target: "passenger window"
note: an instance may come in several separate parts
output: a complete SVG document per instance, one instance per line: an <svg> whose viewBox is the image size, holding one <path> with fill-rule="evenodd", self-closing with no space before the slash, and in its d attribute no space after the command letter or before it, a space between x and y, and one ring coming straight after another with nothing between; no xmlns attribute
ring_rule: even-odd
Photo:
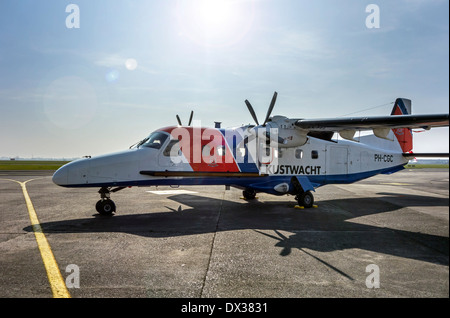
<svg viewBox="0 0 450 318"><path fill-rule="evenodd" d="M311 152L311 158L314 159L318 159L319 156L318 151L314 150Z"/></svg>
<svg viewBox="0 0 450 318"><path fill-rule="evenodd" d="M303 150L301 149L296 149L295 152L295 157L298 159L302 159L303 157Z"/></svg>
<svg viewBox="0 0 450 318"><path fill-rule="evenodd" d="M180 149L179 140L171 140L165 149L163 153L164 156L171 156L171 154L176 156L180 155Z"/></svg>

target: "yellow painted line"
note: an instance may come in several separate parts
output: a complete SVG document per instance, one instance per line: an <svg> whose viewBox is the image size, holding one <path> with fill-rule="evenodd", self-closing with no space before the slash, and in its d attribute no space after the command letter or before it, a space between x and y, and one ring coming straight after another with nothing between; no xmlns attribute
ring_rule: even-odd
<svg viewBox="0 0 450 318"><path fill-rule="evenodd" d="M26 189L26 183L35 179L28 180L24 182L8 179L11 181L18 182L21 186L28 210L31 223L40 252L47 274L53 295L53 298L69 298L71 297L60 271L57 263L50 246L44 234L31 200Z"/></svg>
<svg viewBox="0 0 450 318"><path fill-rule="evenodd" d="M305 209L305 207L304 206L296 205L295 204L294 208L299 209ZM318 205L313 205L312 208L318 208Z"/></svg>

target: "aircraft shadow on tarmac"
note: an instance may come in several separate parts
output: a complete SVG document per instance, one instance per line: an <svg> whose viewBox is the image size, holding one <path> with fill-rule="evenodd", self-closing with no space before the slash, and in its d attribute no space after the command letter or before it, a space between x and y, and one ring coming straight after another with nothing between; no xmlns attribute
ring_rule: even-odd
<svg viewBox="0 0 450 318"><path fill-rule="evenodd" d="M280 256L288 256L294 248L317 258L303 249L321 252L328 252L349 249L358 249L449 266L449 237L434 235L394 228L401 226L408 214L402 214L400 209L405 207L388 202L396 199L400 196L417 207L418 202L427 202L427 206L448 206L448 199L429 197L418 200L417 196L399 195L387 192L380 198L353 198L319 201L319 208L300 210L293 208L294 203L285 201L232 201L187 194L174 195L169 197L178 207L160 207L165 211L134 214L119 213L110 217L101 216L97 214L90 218L41 223L44 233L96 233L119 232L148 237L170 237L249 229L261 235L272 238L276 247L280 247ZM389 216L394 223L393 228L357 223L359 217L375 215L386 212L397 212L399 216ZM29 232L34 230L29 226L23 229ZM371 219L365 223L379 224ZM143 208L142 204L132 208ZM289 236L281 232L292 232Z"/></svg>

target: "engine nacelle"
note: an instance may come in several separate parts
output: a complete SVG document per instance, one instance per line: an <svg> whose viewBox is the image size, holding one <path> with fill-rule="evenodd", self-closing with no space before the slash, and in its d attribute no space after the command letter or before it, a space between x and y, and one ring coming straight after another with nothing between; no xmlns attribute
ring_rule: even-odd
<svg viewBox="0 0 450 318"><path fill-rule="evenodd" d="M284 116L273 116L270 123L272 127L278 127L278 136L282 138L285 142L283 144L279 144L279 146L285 148L294 147L298 147L303 145L307 142L308 138L307 136L308 132L307 130L302 130L295 126L296 119L290 119Z"/></svg>

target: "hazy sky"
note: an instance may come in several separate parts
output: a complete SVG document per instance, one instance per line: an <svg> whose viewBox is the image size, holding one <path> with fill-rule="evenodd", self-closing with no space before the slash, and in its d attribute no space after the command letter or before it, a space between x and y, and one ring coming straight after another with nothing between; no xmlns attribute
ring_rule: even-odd
<svg viewBox="0 0 450 318"><path fill-rule="evenodd" d="M279 114L294 118L336 117L352 113L356 116L390 114L393 101L398 97L411 98L414 114L447 113L449 108L449 0L339 0L235 0L55 1L0 0L0 156L43 157L75 157L101 154L125 149L158 128L176 124L176 113L187 122L191 110L195 111L194 119L201 120L202 125L213 126L215 121L222 121L222 128L254 123L243 101L249 99L262 122L274 91L279 94L273 115ZM419 152L448 152L448 128L440 128L416 134L414 151ZM380 28L367 28L368 4L375 4L379 7ZM70 3L79 7L79 28L67 28L76 24L75 11L65 12Z"/></svg>

